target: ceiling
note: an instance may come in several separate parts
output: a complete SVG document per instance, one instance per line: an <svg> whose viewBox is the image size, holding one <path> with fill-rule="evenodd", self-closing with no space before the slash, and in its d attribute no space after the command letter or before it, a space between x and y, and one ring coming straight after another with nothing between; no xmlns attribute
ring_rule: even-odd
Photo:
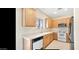
<svg viewBox="0 0 79 59"><path fill-rule="evenodd" d="M55 18L63 16L73 16L73 11L74 13L73 8L38 8L39 10L45 14L46 14L51 17Z"/></svg>

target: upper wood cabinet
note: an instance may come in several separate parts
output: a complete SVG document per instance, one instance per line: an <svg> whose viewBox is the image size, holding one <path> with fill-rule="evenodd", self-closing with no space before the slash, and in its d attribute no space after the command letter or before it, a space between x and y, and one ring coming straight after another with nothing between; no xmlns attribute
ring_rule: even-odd
<svg viewBox="0 0 79 59"><path fill-rule="evenodd" d="M67 26L68 28L70 23L71 17L59 17L61 18L56 18L56 20L53 20L53 28L58 28L58 24L65 23Z"/></svg>
<svg viewBox="0 0 79 59"><path fill-rule="evenodd" d="M53 22L52 18L47 18L47 26L48 28L52 28L53 26Z"/></svg>
<svg viewBox="0 0 79 59"><path fill-rule="evenodd" d="M32 8L24 8L22 9L23 13L23 26L26 27L35 27L36 25L36 11Z"/></svg>

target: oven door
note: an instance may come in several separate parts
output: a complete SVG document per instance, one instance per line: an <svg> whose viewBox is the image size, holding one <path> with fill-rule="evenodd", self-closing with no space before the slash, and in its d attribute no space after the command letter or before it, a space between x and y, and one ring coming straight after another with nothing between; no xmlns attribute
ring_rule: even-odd
<svg viewBox="0 0 79 59"><path fill-rule="evenodd" d="M59 28L58 36L58 40L61 41L66 42L66 28Z"/></svg>

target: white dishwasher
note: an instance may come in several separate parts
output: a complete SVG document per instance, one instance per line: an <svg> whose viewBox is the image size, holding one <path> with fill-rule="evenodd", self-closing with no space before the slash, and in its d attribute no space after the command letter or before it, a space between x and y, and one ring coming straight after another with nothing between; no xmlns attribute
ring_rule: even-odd
<svg viewBox="0 0 79 59"><path fill-rule="evenodd" d="M33 39L33 50L40 50L43 46L43 37L40 37Z"/></svg>

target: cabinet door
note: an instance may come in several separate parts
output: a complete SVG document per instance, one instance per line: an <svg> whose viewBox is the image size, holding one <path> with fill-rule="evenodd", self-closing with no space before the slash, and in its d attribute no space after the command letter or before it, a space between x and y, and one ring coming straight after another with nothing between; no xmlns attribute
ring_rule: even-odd
<svg viewBox="0 0 79 59"><path fill-rule="evenodd" d="M53 28L53 19L51 18L47 18L47 24L48 28Z"/></svg>
<svg viewBox="0 0 79 59"><path fill-rule="evenodd" d="M43 48L46 48L49 43L49 39L50 39L48 34L44 36L43 39Z"/></svg>
<svg viewBox="0 0 79 59"><path fill-rule="evenodd" d="M52 24L50 19L48 19L48 28L51 28L52 26Z"/></svg>
<svg viewBox="0 0 79 59"><path fill-rule="evenodd" d="M44 36L43 39L43 48L46 48L53 40L53 34L48 34Z"/></svg>
<svg viewBox="0 0 79 59"><path fill-rule="evenodd" d="M28 27L35 27L36 25L36 14L35 10L34 10L31 8L24 8L23 11L23 26Z"/></svg>
<svg viewBox="0 0 79 59"><path fill-rule="evenodd" d="M50 42L54 41L53 40L53 33L51 33L50 36L51 40L50 38Z"/></svg>
<svg viewBox="0 0 79 59"><path fill-rule="evenodd" d="M58 40L58 34L55 32L53 32L53 38L54 40Z"/></svg>

